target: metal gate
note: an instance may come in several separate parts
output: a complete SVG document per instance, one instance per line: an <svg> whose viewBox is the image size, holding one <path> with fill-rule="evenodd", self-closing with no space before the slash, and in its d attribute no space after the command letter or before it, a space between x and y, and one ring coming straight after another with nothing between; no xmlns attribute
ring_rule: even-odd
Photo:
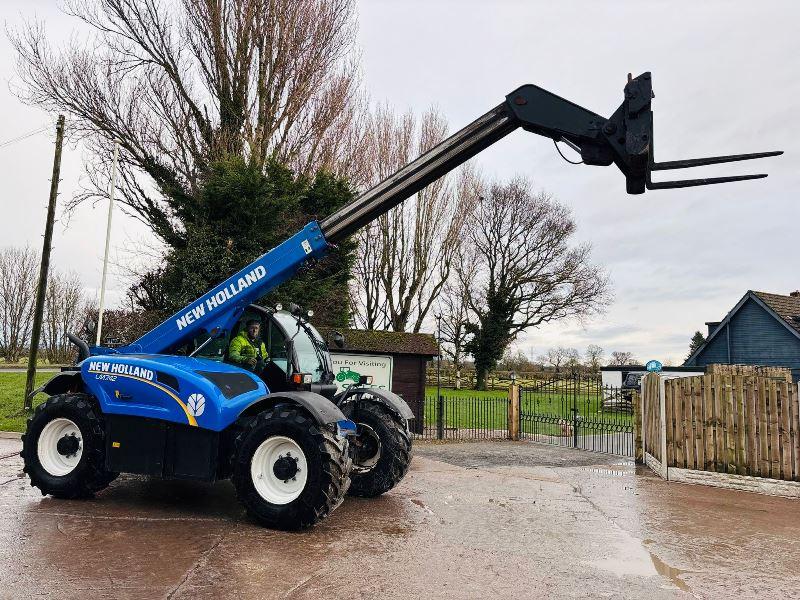
<svg viewBox="0 0 800 600"><path fill-rule="evenodd" d="M549 378L520 389L520 438L592 451L633 457L634 453L632 390L603 385L599 378L574 375Z"/></svg>

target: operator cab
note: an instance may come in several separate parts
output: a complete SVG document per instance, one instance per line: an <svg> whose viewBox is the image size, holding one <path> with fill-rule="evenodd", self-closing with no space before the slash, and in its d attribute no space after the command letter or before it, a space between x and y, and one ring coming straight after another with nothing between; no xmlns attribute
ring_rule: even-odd
<svg viewBox="0 0 800 600"><path fill-rule="evenodd" d="M230 331L208 342L194 356L222 362L230 362L228 354L231 340L245 328L248 321L255 319L261 322L260 341L264 343L268 356L258 374L272 392L292 390L306 390L318 393L332 399L337 390L327 345L317 330L301 316L296 316L287 310L272 310L251 304ZM208 338L208 334L204 334L194 341L195 348L199 348Z"/></svg>

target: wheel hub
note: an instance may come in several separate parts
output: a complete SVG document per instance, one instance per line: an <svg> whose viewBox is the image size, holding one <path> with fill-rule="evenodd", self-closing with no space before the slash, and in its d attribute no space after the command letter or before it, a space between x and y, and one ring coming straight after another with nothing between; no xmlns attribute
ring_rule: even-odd
<svg viewBox="0 0 800 600"><path fill-rule="evenodd" d="M74 470L80 463L84 451L83 436L80 429L74 421L64 417L57 417L48 422L42 429L37 440L37 456L41 465L51 476L58 477L66 476Z"/></svg>
<svg viewBox="0 0 800 600"><path fill-rule="evenodd" d="M275 436L267 437L256 449L251 459L251 475L254 488L261 497L269 503L281 505L290 503L298 498L305 488L309 473L308 461L302 448L294 439L284 436Z"/></svg>
<svg viewBox="0 0 800 600"><path fill-rule="evenodd" d="M298 465L298 458L291 456L291 452L287 452L287 454L279 456L273 466L273 472L276 477L286 483L290 480L296 477L299 470Z"/></svg>
<svg viewBox="0 0 800 600"><path fill-rule="evenodd" d="M58 453L62 456L69 457L76 455L80 447L80 442L73 432L65 435L58 440L56 448Z"/></svg>
<svg viewBox="0 0 800 600"><path fill-rule="evenodd" d="M373 428L366 424L362 423L357 423L357 429L355 438L353 442L353 470L359 473L365 473L369 471L377 464L381 457L382 451L382 446L380 438Z"/></svg>

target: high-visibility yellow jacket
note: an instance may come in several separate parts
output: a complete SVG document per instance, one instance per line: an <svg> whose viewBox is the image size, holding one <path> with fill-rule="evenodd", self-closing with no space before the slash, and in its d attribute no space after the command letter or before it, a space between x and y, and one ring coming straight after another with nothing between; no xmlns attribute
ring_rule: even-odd
<svg viewBox="0 0 800 600"><path fill-rule="evenodd" d="M250 340L246 331L242 331L231 340L229 347L228 357L229 361L238 364L245 364L249 359L254 358L258 361L267 361L268 355L265 345L262 341L254 343Z"/></svg>

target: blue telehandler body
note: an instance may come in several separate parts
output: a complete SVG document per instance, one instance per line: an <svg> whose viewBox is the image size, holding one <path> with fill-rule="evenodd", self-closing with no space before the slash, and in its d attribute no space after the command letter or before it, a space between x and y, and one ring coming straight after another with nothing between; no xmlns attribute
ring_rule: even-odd
<svg viewBox="0 0 800 600"><path fill-rule="evenodd" d="M652 86L649 72L628 80L622 105L607 119L531 84L511 92L505 101L320 222L312 222L129 345L117 348L91 347L75 336L69 337L78 348L78 360L36 391L49 395L28 421L22 453L29 481L44 493L63 498L87 497L107 486L120 472L208 481L231 477L241 502L258 522L276 528L299 528L315 524L336 508L347 493L377 497L398 484L408 470L413 450L408 423L414 415L403 399L389 391L370 387L367 377L338 393L327 344L298 307L287 310L257 306L254 302L291 277L307 262L323 256L330 247L519 127L573 147L585 164L603 166L614 164L624 173L628 192L712 184L766 176L750 175L653 183L650 172L778 155L774 152L655 163L653 154ZM269 354L252 368L229 363L228 344L253 319L261 324L260 334Z"/></svg>

